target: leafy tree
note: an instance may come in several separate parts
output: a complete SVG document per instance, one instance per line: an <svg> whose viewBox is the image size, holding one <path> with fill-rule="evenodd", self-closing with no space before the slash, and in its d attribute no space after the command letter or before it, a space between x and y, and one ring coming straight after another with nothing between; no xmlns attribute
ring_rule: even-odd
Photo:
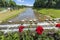
<svg viewBox="0 0 60 40"><path fill-rule="evenodd" d="M59 8L60 8L60 0L56 0L56 7Z"/></svg>
<svg viewBox="0 0 60 40"><path fill-rule="evenodd" d="M12 7L16 6L16 3L14 1L10 0L9 2L9 6Z"/></svg>
<svg viewBox="0 0 60 40"><path fill-rule="evenodd" d="M37 8L42 8L40 7L45 8L60 8L60 0L35 0L34 7Z"/></svg>

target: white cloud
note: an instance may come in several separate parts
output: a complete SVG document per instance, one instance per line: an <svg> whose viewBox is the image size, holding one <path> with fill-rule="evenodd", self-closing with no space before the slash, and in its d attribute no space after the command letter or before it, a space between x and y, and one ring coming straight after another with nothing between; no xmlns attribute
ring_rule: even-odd
<svg viewBox="0 0 60 40"><path fill-rule="evenodd" d="M29 6L33 6L33 4L25 3L24 4L25 0L16 0L18 5L24 5ZM21 4L21 2L22 2L22 3Z"/></svg>
<svg viewBox="0 0 60 40"><path fill-rule="evenodd" d="M24 4L27 6L33 6L33 4Z"/></svg>
<svg viewBox="0 0 60 40"><path fill-rule="evenodd" d="M17 4L20 5L24 5L29 6L33 6L33 4Z"/></svg>
<svg viewBox="0 0 60 40"><path fill-rule="evenodd" d="M24 2L24 0L16 0L19 2Z"/></svg>

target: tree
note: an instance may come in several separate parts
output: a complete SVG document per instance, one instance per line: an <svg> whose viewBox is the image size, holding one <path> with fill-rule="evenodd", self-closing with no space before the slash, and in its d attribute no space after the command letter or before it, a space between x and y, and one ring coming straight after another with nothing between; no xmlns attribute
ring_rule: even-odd
<svg viewBox="0 0 60 40"><path fill-rule="evenodd" d="M16 3L14 1L10 0L9 3L10 8L11 7L15 7L16 5Z"/></svg>
<svg viewBox="0 0 60 40"><path fill-rule="evenodd" d="M59 8L60 8L60 0L56 0L56 7Z"/></svg>
<svg viewBox="0 0 60 40"><path fill-rule="evenodd" d="M0 6L3 7L15 7L16 5L16 3L12 0L6 1L8 0L0 0Z"/></svg>
<svg viewBox="0 0 60 40"><path fill-rule="evenodd" d="M3 5L3 1L1 0L0 1L0 7L4 6Z"/></svg>
<svg viewBox="0 0 60 40"><path fill-rule="evenodd" d="M40 7L45 8L60 8L60 0L35 0L34 7L37 8L42 8Z"/></svg>
<svg viewBox="0 0 60 40"><path fill-rule="evenodd" d="M39 7L37 8L41 7L44 7L45 5L45 0L35 0L34 7Z"/></svg>

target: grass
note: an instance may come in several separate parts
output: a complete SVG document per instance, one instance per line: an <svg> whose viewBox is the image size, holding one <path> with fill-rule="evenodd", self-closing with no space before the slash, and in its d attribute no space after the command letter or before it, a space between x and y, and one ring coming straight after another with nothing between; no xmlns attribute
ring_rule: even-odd
<svg viewBox="0 0 60 40"><path fill-rule="evenodd" d="M39 9L38 12L45 15L48 15L54 18L60 18L60 9L51 9L41 8L43 9Z"/></svg>
<svg viewBox="0 0 60 40"><path fill-rule="evenodd" d="M10 11L8 11L4 13L0 13L0 21L7 21L7 20L12 18L16 16L20 13L24 11L24 8L22 9Z"/></svg>
<svg viewBox="0 0 60 40"><path fill-rule="evenodd" d="M6 8L0 8L0 11L4 10Z"/></svg>

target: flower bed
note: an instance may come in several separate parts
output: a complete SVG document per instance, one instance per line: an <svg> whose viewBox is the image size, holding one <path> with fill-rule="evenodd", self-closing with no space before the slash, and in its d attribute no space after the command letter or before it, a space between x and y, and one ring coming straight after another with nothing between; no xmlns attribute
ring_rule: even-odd
<svg viewBox="0 0 60 40"><path fill-rule="evenodd" d="M37 26L35 31L31 30L33 31L30 31L29 27L27 31L23 31L23 29L26 27L22 25L20 26L19 27L19 32L7 32L9 33L0 32L0 40L60 40L60 30L50 29L43 29L43 27L41 26Z"/></svg>
<svg viewBox="0 0 60 40"><path fill-rule="evenodd" d="M44 30L42 34L38 34L36 33L38 32L34 31L26 30L28 31L16 32L11 33L13 32L9 32L5 34L2 32L0 32L0 40L60 40L60 31L48 30ZM54 32L53 33L53 31L54 31Z"/></svg>

